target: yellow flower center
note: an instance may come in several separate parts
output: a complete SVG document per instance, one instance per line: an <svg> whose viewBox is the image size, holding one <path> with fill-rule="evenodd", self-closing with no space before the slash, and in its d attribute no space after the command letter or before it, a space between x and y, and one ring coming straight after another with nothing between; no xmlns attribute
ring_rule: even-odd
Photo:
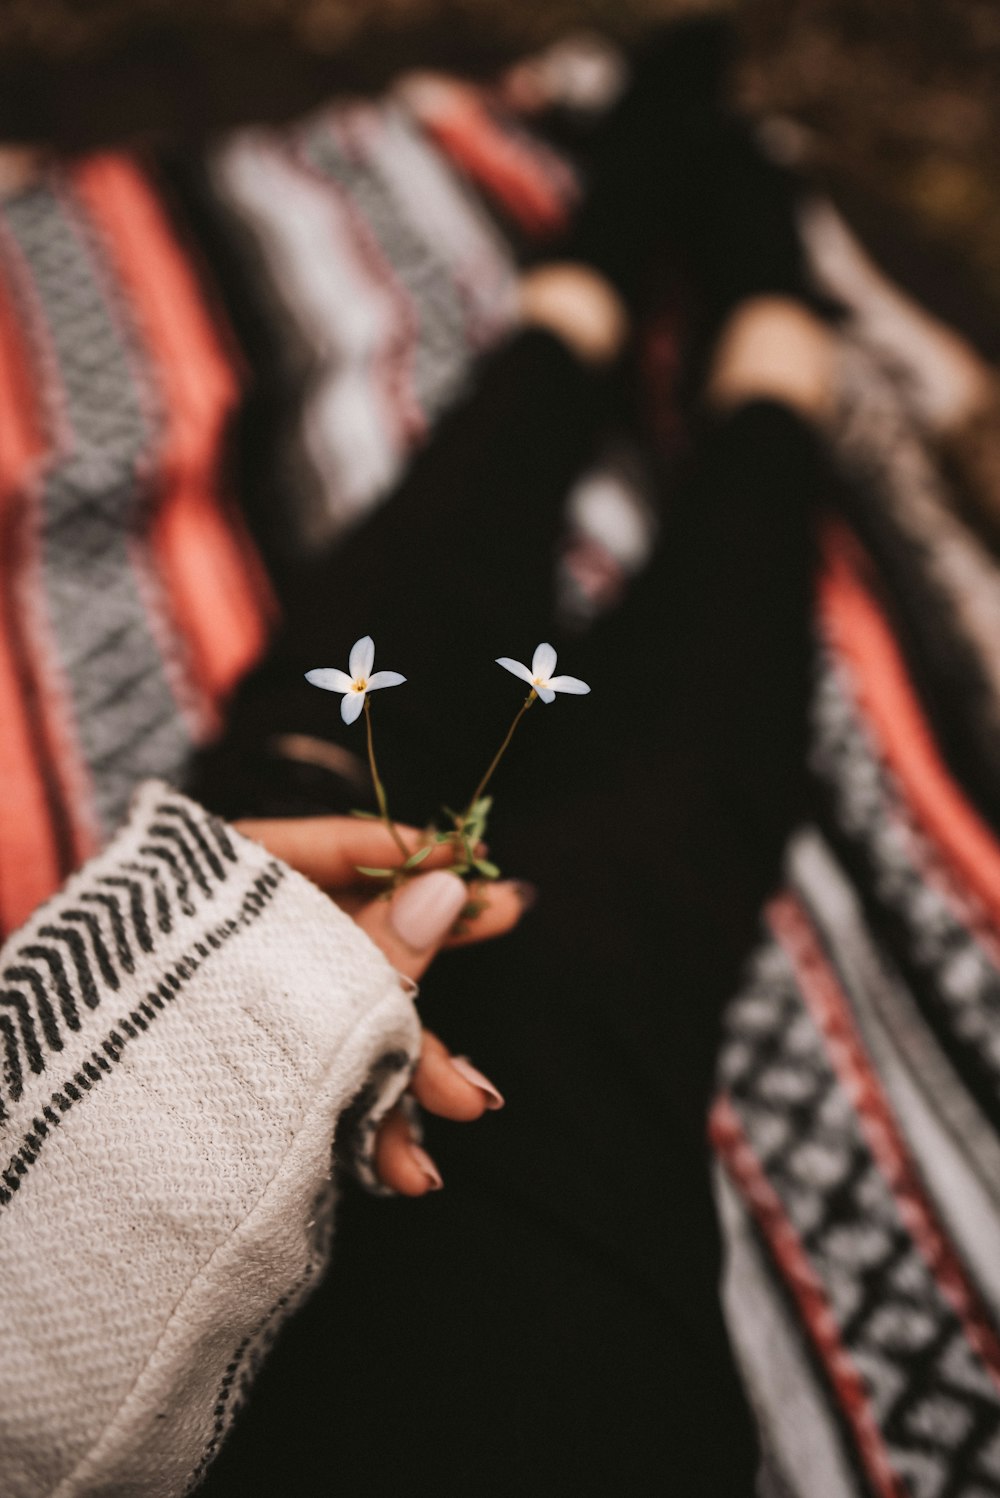
<svg viewBox="0 0 1000 1498"><path fill-rule="evenodd" d="M363 678L359 678L352 683L351 690L357 693L361 693L367 691L367 680Z"/></svg>

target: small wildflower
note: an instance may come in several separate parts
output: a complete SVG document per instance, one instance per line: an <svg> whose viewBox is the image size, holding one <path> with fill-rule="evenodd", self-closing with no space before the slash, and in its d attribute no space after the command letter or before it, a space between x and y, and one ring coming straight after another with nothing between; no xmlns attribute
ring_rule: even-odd
<svg viewBox="0 0 1000 1498"><path fill-rule="evenodd" d="M577 678L565 675L552 676L558 655L550 643L541 643L535 650L530 668L510 658L497 658L497 663L529 684L544 703L551 703L559 692L580 695L589 693L591 689L588 684Z"/></svg>
<svg viewBox="0 0 1000 1498"><path fill-rule="evenodd" d="M353 723L361 714L368 692L405 683L406 678L398 672L384 671L372 672L376 647L370 635L357 640L350 652L348 672L333 668L316 668L305 673L306 678L312 685L342 694L341 715L345 724Z"/></svg>

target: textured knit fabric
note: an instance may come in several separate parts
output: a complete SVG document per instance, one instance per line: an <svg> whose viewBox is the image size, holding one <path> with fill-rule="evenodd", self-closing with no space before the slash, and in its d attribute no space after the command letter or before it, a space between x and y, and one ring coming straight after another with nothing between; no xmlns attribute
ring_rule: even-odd
<svg viewBox="0 0 1000 1498"><path fill-rule="evenodd" d="M119 835L13 936L0 954L0 1040L2 1044L0 1212L0 1440L5 1498L180 1495L211 1461L276 1326L311 1288L325 1260L333 1201L332 1150L339 1117L361 1095L353 1122L366 1135L403 1088L419 1046L419 1029L405 983L370 941L314 885L155 781L144 787Z"/></svg>

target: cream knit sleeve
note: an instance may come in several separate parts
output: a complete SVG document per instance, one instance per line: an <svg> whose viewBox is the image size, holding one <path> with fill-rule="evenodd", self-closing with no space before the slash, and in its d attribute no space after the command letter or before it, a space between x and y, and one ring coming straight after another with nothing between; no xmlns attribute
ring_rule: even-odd
<svg viewBox="0 0 1000 1498"><path fill-rule="evenodd" d="M367 1130L402 1090L419 1046L419 1026L402 981L374 945L317 888L178 794L152 783L140 791L128 822L109 845L11 938L0 954L0 1482L4 1498L176 1497L194 1485L223 1438L235 1407L277 1325L314 1284L324 1261L332 1207L331 1151L338 1120L345 1113Z"/></svg>

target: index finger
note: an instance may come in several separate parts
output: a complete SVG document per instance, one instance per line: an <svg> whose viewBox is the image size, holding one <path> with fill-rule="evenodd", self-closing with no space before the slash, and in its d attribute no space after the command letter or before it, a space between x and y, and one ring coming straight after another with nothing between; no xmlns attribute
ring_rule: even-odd
<svg viewBox="0 0 1000 1498"><path fill-rule="evenodd" d="M235 823L238 832L262 845L322 888L339 889L373 883L358 872L359 867L398 868L404 861L404 854L384 824L373 820L336 816L303 818L247 820ZM448 867L454 860L454 850L446 843L433 847L420 866L421 870ZM427 843L427 834L406 824L396 824L402 842L411 854Z"/></svg>

